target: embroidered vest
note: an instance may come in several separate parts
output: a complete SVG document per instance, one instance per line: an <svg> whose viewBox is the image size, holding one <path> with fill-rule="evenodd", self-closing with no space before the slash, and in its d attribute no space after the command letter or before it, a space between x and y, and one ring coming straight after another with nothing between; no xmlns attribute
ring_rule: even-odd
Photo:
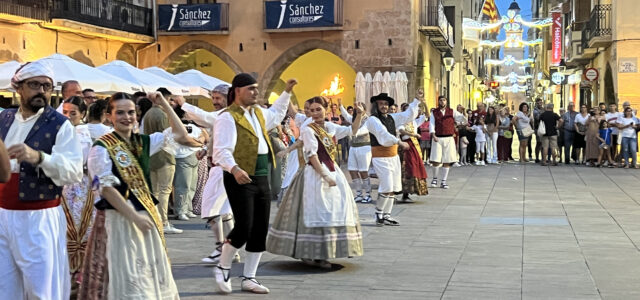
<svg viewBox="0 0 640 300"><path fill-rule="evenodd" d="M380 121L386 128L389 133L394 136L397 136L396 131L395 120L389 114L385 117L381 115L377 115L379 116L376 116ZM371 146L381 146L374 134L371 133L369 134L370 138Z"/></svg>
<svg viewBox="0 0 640 300"><path fill-rule="evenodd" d="M258 154L258 137L252 126L244 116L244 109L235 103L222 112L229 112L235 121L237 136L236 143L233 155L235 160L239 167L251 176L255 175L256 166ZM269 148L269 156L272 163L276 162L271 142L265 126L265 121L261 111L257 105L252 107L261 127L262 131L260 134L262 134Z"/></svg>
<svg viewBox="0 0 640 300"><path fill-rule="evenodd" d="M56 199L61 196L62 188L58 186L40 170L28 163L22 162L20 166L19 197L19 201L35 201ZM43 113L37 120L25 139L24 143L28 146L37 151L42 151L47 154L51 154L53 145L55 145L57 133L67 118L49 106L46 106ZM14 120L18 109L8 109L0 112L0 138L4 140Z"/></svg>
<svg viewBox="0 0 640 300"><path fill-rule="evenodd" d="M455 121L453 115L453 110L450 108L446 108L444 115L443 115L441 110L439 109L434 110L433 114L435 119L435 136L453 136L455 133Z"/></svg>

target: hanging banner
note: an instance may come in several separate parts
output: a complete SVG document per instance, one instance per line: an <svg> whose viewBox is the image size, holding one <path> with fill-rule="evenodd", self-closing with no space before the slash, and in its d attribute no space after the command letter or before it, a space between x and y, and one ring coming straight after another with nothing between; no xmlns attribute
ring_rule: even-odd
<svg viewBox="0 0 640 300"><path fill-rule="evenodd" d="M552 46L551 65L559 65L562 58L563 48L563 43L562 14L559 12L553 12L552 15Z"/></svg>
<svg viewBox="0 0 640 300"><path fill-rule="evenodd" d="M171 5L158 5L158 19L159 25L158 29L162 31L172 32L191 31L217 31L221 30L221 4L206 4L188 5L175 4Z"/></svg>
<svg viewBox="0 0 640 300"><path fill-rule="evenodd" d="M283 0L279 1L265 1L265 29L284 29L293 28L316 27L327 27L336 26L334 17L335 13L335 0Z"/></svg>

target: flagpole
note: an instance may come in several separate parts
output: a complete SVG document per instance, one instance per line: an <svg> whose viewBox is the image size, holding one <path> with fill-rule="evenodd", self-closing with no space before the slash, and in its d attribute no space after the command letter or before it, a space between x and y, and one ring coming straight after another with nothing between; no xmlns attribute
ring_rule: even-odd
<svg viewBox="0 0 640 300"><path fill-rule="evenodd" d="M478 22L481 21L482 16L483 14L483 10L487 0L484 0L482 5L481 8L480 12L477 19Z"/></svg>

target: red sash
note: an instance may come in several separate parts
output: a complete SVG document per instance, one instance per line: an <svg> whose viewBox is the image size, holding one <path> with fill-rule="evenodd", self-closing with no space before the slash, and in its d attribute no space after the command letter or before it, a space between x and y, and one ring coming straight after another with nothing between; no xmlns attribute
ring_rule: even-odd
<svg viewBox="0 0 640 300"><path fill-rule="evenodd" d="M0 208L11 210L37 210L55 207L60 205L60 199L55 199L35 201L19 201L19 184L20 178L19 173L12 173L9 182L2 184L0 182Z"/></svg>

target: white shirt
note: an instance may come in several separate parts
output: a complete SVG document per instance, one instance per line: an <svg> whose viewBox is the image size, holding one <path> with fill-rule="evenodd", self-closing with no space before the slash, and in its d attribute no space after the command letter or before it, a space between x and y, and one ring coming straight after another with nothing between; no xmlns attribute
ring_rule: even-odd
<svg viewBox="0 0 640 300"><path fill-rule="evenodd" d="M308 158L314 155L317 155L318 146L318 142L313 131L308 125L314 121L310 117L303 125L301 129L300 139L302 139L305 158ZM352 135L352 126L343 126L327 121L324 124L324 128L328 135L338 140L348 136Z"/></svg>
<svg viewBox="0 0 640 300"><path fill-rule="evenodd" d="M612 130L612 135L616 135L620 132L616 125L618 122L618 120L623 118L623 114L622 116L619 112L615 112L611 113L607 113L605 114L605 118L609 124L609 126Z"/></svg>
<svg viewBox="0 0 640 300"><path fill-rule="evenodd" d="M399 142L398 138L390 134L386 128L377 117L373 116L367 118L363 125L369 132L375 136L379 144L385 147L389 147ZM419 106L417 105L421 102L415 99L404 112L389 114L393 119L396 125L396 129L413 120L417 117L419 110Z"/></svg>
<svg viewBox="0 0 640 300"><path fill-rule="evenodd" d="M95 124L90 123L86 125L89 131L91 139L94 141L101 137L102 136L109 133L113 131L113 129L112 128L101 123Z"/></svg>
<svg viewBox="0 0 640 300"><path fill-rule="evenodd" d="M412 133L417 133L418 127L422 125L426 120L426 116L424 115L422 115L417 119L410 122L413 123L413 127L414 129ZM401 138L402 140L406 140L410 138L410 136L406 135L402 135ZM406 131L406 124L398 128L398 130L402 130Z"/></svg>
<svg viewBox="0 0 640 300"><path fill-rule="evenodd" d="M453 110L453 114L454 122L458 125L459 125L458 120L466 120L466 119L463 114L457 111L458 110ZM431 113L430 120L429 118L430 125L429 127L430 133L436 133L435 129L436 129L434 113ZM446 109L444 110L440 109L443 115L446 111Z"/></svg>
<svg viewBox="0 0 640 300"><path fill-rule="evenodd" d="M177 158L185 158L197 152L202 148L198 147L192 147L180 144L175 141L174 135L171 127L166 128L163 132L165 136L165 143L162 149L168 153L173 155ZM188 128L191 127L193 132L187 134L191 137L197 140L202 133L202 129L192 124L188 124L184 126Z"/></svg>
<svg viewBox="0 0 640 300"><path fill-rule="evenodd" d="M120 181L112 172L112 161L106 148L101 146L93 146L89 152L88 162L87 165L90 178L98 177L99 181L99 187L101 192L103 187L111 187L121 185ZM150 135L150 140L149 157L161 150L165 144L165 134L161 132L157 132ZM94 201L96 202L101 199L98 198Z"/></svg>
<svg viewBox="0 0 640 300"><path fill-rule="evenodd" d="M77 137L82 149L83 163L83 165L86 164L88 156L89 151L92 146L93 142L90 132L87 125L84 124L75 126L76 134Z"/></svg>
<svg viewBox="0 0 640 300"><path fill-rule="evenodd" d="M189 120L193 121L199 125L205 127L213 127L214 123L218 116L223 110L209 112L188 103L184 103L181 107L185 112L185 118Z"/></svg>
<svg viewBox="0 0 640 300"><path fill-rule="evenodd" d="M56 135L56 141L52 148L51 155L44 153L44 159L39 166L44 172L57 186L61 186L82 181L83 170L82 163L83 159L82 155L81 146L76 134L76 130L71 123L67 119L61 126ZM14 121L8 131L4 142L7 148L17 144L23 143L37 120L44 111L44 107L34 115L24 120L20 109L16 112ZM11 173L19 173L21 168L16 159L10 159Z"/></svg>
<svg viewBox="0 0 640 300"><path fill-rule="evenodd" d="M237 140L237 131L235 121L229 112L224 112L219 115L214 124L213 161L221 166L225 170L230 172L233 167L237 165L233 156ZM277 100L272 105L268 110L254 104L253 109L261 109L265 122L265 131L268 131L278 126L286 115L290 98L290 94L284 91ZM244 117L248 120L252 127L258 138L258 154L268 154L269 149L261 127L259 121L254 113L247 109L244 109Z"/></svg>
<svg viewBox="0 0 640 300"><path fill-rule="evenodd" d="M486 142L486 139L484 131L486 130L486 125L476 125L472 126L472 128L475 132L476 135L475 140L477 142Z"/></svg>
<svg viewBox="0 0 640 300"><path fill-rule="evenodd" d="M637 137L636 136L636 132L634 127L637 123L635 117L630 117L632 118L619 118L617 121L618 124L625 126L630 124L633 126L621 130L621 133L622 137L633 138Z"/></svg>

